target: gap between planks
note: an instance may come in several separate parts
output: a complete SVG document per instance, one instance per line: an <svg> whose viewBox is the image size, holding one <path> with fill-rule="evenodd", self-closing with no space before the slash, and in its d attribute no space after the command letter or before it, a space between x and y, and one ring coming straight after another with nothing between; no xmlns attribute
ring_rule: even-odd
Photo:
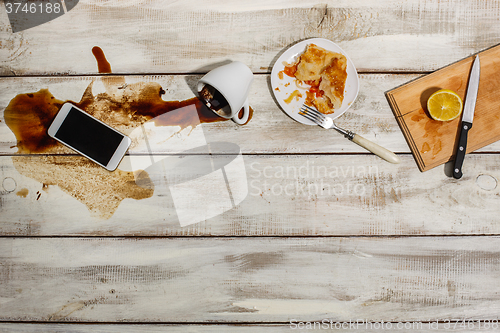
<svg viewBox="0 0 500 333"><path fill-rule="evenodd" d="M111 77L134 76L200 76L205 74L208 72L163 72L141 73L131 72L133 73L105 73L83 74L72 73L62 74L48 74L44 75L38 74L26 74L0 75L0 79L5 78L54 78L77 77ZM432 73L432 71L406 71L398 70L392 71L361 70L357 71L358 75L424 75ZM262 76L267 76L271 74L271 67L269 71L253 72L253 75Z"/></svg>
<svg viewBox="0 0 500 333"><path fill-rule="evenodd" d="M0 235L0 240L3 239L109 239L122 240L133 239L137 240L160 239L189 239L193 238L200 239L208 239L212 240L219 239L240 239L263 238L290 239L305 239L309 238L313 239L334 239L338 238L363 239L399 239L404 238L408 239L413 238L466 238L487 237L491 238L500 237L500 234L438 234L416 235L329 235L295 235L291 236L287 235L218 235L214 236L200 235L178 235L164 236L160 235L144 236L132 236L94 235L42 235L38 236L22 235Z"/></svg>

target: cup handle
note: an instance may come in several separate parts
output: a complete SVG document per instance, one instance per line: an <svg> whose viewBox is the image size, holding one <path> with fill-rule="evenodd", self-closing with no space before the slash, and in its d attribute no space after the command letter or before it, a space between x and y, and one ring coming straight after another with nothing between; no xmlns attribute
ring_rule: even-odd
<svg viewBox="0 0 500 333"><path fill-rule="evenodd" d="M250 113L248 97L243 107L243 115L240 119L239 116L239 111L231 118L234 122L240 125L243 125L248 121Z"/></svg>

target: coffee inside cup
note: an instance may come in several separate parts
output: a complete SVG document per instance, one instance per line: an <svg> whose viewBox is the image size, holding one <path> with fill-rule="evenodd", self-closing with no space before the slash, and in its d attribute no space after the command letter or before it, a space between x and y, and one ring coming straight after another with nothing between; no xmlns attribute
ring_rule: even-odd
<svg viewBox="0 0 500 333"><path fill-rule="evenodd" d="M202 98L207 106L216 113L221 116L229 117L231 115L231 111L228 102L220 92L212 86L206 83L199 93Z"/></svg>

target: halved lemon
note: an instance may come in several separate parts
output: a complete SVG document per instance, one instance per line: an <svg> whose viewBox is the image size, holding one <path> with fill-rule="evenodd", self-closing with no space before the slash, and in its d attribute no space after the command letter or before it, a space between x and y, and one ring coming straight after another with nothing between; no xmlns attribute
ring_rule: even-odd
<svg viewBox="0 0 500 333"><path fill-rule="evenodd" d="M463 107L463 103L461 97L455 92L451 90L447 89L442 89L432 94L427 101L427 108L430 116L434 119L440 121L448 121L452 120L456 118L461 114Z"/></svg>

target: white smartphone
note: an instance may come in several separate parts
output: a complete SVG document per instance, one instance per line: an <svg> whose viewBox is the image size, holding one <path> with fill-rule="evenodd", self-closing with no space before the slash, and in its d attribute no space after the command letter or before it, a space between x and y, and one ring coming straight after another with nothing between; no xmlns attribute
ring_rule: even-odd
<svg viewBox="0 0 500 333"><path fill-rule="evenodd" d="M110 171L115 170L129 147L131 142L130 138L119 132L111 127L70 103L65 103L61 108L50 126L48 130L48 135Z"/></svg>

